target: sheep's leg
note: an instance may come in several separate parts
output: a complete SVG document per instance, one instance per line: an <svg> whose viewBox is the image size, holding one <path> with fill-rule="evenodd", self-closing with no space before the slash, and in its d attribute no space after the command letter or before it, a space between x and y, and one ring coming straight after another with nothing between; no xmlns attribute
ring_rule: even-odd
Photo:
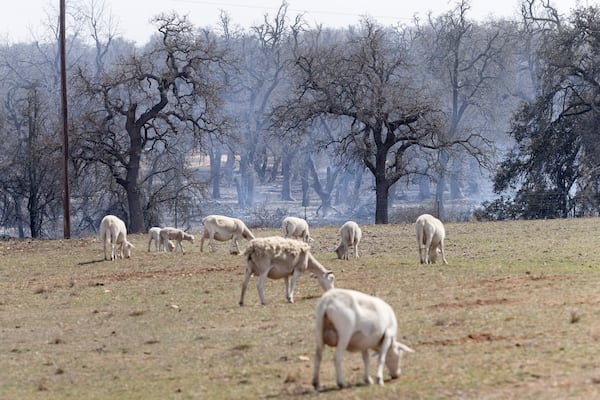
<svg viewBox="0 0 600 400"><path fill-rule="evenodd" d="M366 349L362 351L362 355L364 366L364 382L367 384L373 384L373 381L370 375L369 368L370 361L369 357L369 353L368 349Z"/></svg>
<svg viewBox="0 0 600 400"><path fill-rule="evenodd" d="M288 293L288 300L291 304L292 303L294 302L293 295L294 297L294 292L296 285L297 280L301 274L301 273L298 269L294 269L292 276L290 287ZM286 279L287 281L287 276Z"/></svg>
<svg viewBox="0 0 600 400"><path fill-rule="evenodd" d="M350 335L345 332L338 332L338 342L336 347L334 356L335 358L336 380L337 384L339 388L344 388L348 386L344 383L343 375L343 371L342 364L344 352L345 352L350 340Z"/></svg>
<svg viewBox="0 0 600 400"><path fill-rule="evenodd" d="M203 252L203 246L205 237L204 234L201 238L200 247L200 252Z"/></svg>
<svg viewBox="0 0 600 400"><path fill-rule="evenodd" d="M425 264L429 264L433 263L432 254L435 250L432 246L432 239L431 235L428 235L425 245Z"/></svg>
<svg viewBox="0 0 600 400"><path fill-rule="evenodd" d="M285 288L286 300L291 303L293 303L293 298L290 298L289 283L289 279L286 275L286 277L284 277Z"/></svg>
<svg viewBox="0 0 600 400"><path fill-rule="evenodd" d="M104 260L108 260L107 255L107 243L106 236L103 240L104 259Z"/></svg>
<svg viewBox="0 0 600 400"><path fill-rule="evenodd" d="M259 277L258 281L257 286L258 291L262 306L267 304L264 293L264 287L267 277L269 271L267 269L266 271L262 273Z"/></svg>
<svg viewBox="0 0 600 400"><path fill-rule="evenodd" d="M320 388L319 376L320 366L322 359L323 347L323 343L317 342L314 361L313 368L313 376L312 383L313 387L317 390L321 389Z"/></svg>
<svg viewBox="0 0 600 400"><path fill-rule="evenodd" d="M383 377L383 369L387 352L390 347L393 343L393 339L390 335L385 335L383 340L379 351L379 355L377 363L376 380L377 384L382 385L384 384Z"/></svg>
<svg viewBox="0 0 600 400"><path fill-rule="evenodd" d="M440 244L441 255L442 257L443 264L448 264L447 260L446 260L444 247L443 240Z"/></svg>
<svg viewBox="0 0 600 400"><path fill-rule="evenodd" d="M249 265L247 264L246 266L243 283L242 284L241 294L239 304L241 306L243 306L243 303L245 294L251 275L251 270ZM247 263L248 263L252 262L249 259Z"/></svg>
<svg viewBox="0 0 600 400"><path fill-rule="evenodd" d="M229 250L230 254L239 254L239 249L236 237L234 234L231 240Z"/></svg>

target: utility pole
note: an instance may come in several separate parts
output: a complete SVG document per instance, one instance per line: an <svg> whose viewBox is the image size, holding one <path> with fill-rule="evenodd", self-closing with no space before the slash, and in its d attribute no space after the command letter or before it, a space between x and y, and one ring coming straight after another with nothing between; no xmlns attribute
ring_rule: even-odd
<svg viewBox="0 0 600 400"><path fill-rule="evenodd" d="M69 174L68 170L69 166L69 151L68 128L67 84L66 70L65 19L65 0L60 0L60 21L59 26L60 55L61 73L61 101L62 117L63 139L63 197L64 229L64 238L69 239L71 234L70 231L70 201Z"/></svg>

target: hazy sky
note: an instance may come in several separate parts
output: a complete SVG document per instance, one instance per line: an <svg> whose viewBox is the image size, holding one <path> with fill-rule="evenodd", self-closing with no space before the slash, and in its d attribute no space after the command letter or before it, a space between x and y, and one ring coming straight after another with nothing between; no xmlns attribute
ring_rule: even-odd
<svg viewBox="0 0 600 400"><path fill-rule="evenodd" d="M154 31L154 27L148 22L152 17L162 12L173 10L182 15L187 14L195 26L214 26L218 21L220 11L224 10L230 15L232 23L246 28L255 23L261 22L265 14L274 15L281 4L282 0L239 0L217 1L187 0L93 0L97 3L104 3L106 9L110 11L118 25L118 32L126 38L143 45ZM386 25L401 22L409 22L414 15L426 16L429 11L438 15L451 9L458 1L436 0L288 0L288 13L293 16L303 13L307 22L312 25L319 23L325 26L340 27L356 24L362 16L368 15L380 23ZM0 13L0 42L31 41L35 37L40 35L48 15L57 15L60 0L5 0L5 4ZM471 0L470 18L483 20L491 16L500 17L517 17L520 0ZM567 13L577 4L598 4L599 0L551 0L561 13ZM77 1L66 0L67 9ZM85 4L90 4L91 0L76 0Z"/></svg>

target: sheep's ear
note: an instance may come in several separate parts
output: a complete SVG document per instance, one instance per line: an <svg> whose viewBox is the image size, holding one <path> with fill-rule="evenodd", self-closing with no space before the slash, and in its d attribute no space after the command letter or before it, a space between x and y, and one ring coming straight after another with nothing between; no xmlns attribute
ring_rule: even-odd
<svg viewBox="0 0 600 400"><path fill-rule="evenodd" d="M398 341L395 342L395 347L399 350L406 352L408 352L413 353L414 351L413 349Z"/></svg>

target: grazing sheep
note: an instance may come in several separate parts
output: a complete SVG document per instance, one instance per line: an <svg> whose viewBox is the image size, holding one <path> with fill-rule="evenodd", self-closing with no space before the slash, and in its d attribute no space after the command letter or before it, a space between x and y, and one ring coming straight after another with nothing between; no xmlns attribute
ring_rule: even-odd
<svg viewBox="0 0 600 400"><path fill-rule="evenodd" d="M127 241L127 232L125 224L121 219L113 215L107 215L102 220L100 226L100 238L103 242L104 252L104 260L109 260L113 261L117 258L130 258L131 254L131 249L134 248L133 244ZM110 259L107 255L107 246L111 245L111 250ZM117 254L117 245L119 249Z"/></svg>
<svg viewBox="0 0 600 400"><path fill-rule="evenodd" d="M309 243L314 240L310 237L308 223L303 219L289 216L283 219L282 224L282 233L285 238L291 237L294 238L298 238L307 243Z"/></svg>
<svg viewBox="0 0 600 400"><path fill-rule="evenodd" d="M266 305L264 293L264 285L267 278L274 279L285 279L286 298L289 303L294 303L293 294L298 277L307 270L313 273L317 278L324 291L334 288L334 275L318 262L310 252L309 246L301 241L273 236L275 237L257 238L251 241L244 253L247 259L239 304L242 306L245 293L251 275L259 276L257 286L261 304ZM288 284L288 279L291 275L291 284Z"/></svg>
<svg viewBox="0 0 600 400"><path fill-rule="evenodd" d="M175 228L168 227L160 230L160 242L159 247L165 251L168 247L169 251L174 250L178 247L181 249L182 253L186 253L185 252L182 245L182 241L185 240L189 241L193 244L194 240L194 236L183 231L183 230ZM169 240L175 240L176 244L175 245L173 250L169 244ZM164 244L168 244L165 246Z"/></svg>
<svg viewBox="0 0 600 400"><path fill-rule="evenodd" d="M340 245L335 249L338 259L349 260L349 248L353 247L354 257L359 259L358 246L362 237L362 232L359 226L356 222L352 221L348 221L343 224L340 230L340 234L341 240Z"/></svg>
<svg viewBox="0 0 600 400"><path fill-rule="evenodd" d="M438 219L429 214L423 214L417 218L415 225L415 231L419 249L420 263L423 264L431 264L436 262L437 258L437 250L441 252L443 263L447 264L444 247L445 231L443 223Z"/></svg>
<svg viewBox="0 0 600 400"><path fill-rule="evenodd" d="M391 307L381 299L358 291L343 289L332 289L323 294L316 307L316 349L312 384L316 390L320 390L319 373L324 344L335 348L335 364L337 385L341 388L346 387L343 377L342 363L343 355L346 350L353 352L361 352L364 364L364 383L373 384L372 378L369 373L369 350L374 349L378 354L376 380L378 384L383 385L383 365L386 365L393 380L401 373L400 362L403 352L415 352L411 348L397 341L397 322L395 314Z"/></svg>
<svg viewBox="0 0 600 400"><path fill-rule="evenodd" d="M239 254L240 250L239 249L238 239L243 238L247 240L251 240L255 238L250 230L241 219L218 215L209 215L202 220L204 231L200 245L200 251L203 252L203 247L204 239L209 239L209 246L214 252L214 240L223 241L231 240L231 242L229 250L230 254Z"/></svg>
<svg viewBox="0 0 600 400"><path fill-rule="evenodd" d="M162 228L158 227L151 227L148 232L148 253L150 251L151 244L153 240L155 243L155 251L164 251L164 245L160 239L160 232ZM173 251L175 247L172 241L169 240L166 247L168 251Z"/></svg>

